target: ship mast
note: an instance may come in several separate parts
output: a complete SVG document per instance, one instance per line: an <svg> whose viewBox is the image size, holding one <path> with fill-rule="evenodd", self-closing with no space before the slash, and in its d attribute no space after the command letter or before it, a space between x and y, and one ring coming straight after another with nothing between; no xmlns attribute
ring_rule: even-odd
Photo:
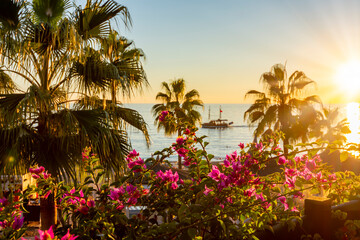
<svg viewBox="0 0 360 240"><path fill-rule="evenodd" d="M222 112L221 108L221 104L220 106L219 117L220 120L221 118Z"/></svg>

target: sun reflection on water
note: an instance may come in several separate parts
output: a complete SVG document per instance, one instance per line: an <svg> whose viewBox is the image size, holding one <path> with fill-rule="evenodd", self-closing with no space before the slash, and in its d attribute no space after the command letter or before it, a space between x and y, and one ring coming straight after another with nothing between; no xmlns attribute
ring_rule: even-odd
<svg viewBox="0 0 360 240"><path fill-rule="evenodd" d="M359 127L360 129L360 114L359 103L351 102L352 103L348 103L346 107L346 116L349 123L349 126L351 133L350 133L346 135L347 141L348 142L355 143L359 144L360 142Z"/></svg>

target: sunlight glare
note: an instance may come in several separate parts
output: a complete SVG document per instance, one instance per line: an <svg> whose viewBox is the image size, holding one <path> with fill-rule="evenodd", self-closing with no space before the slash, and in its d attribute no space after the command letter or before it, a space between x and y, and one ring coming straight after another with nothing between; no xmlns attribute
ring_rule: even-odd
<svg viewBox="0 0 360 240"><path fill-rule="evenodd" d="M360 61L358 60L352 60L340 66L337 71L335 79L337 85L341 90L345 92L348 97L353 97L359 94L360 92Z"/></svg>
<svg viewBox="0 0 360 240"><path fill-rule="evenodd" d="M351 133L347 134L346 137L348 142L357 143L357 144L360 143L359 129L360 127L360 118L359 103L351 102L352 103L348 103L346 107L346 113L347 119L349 123L349 126Z"/></svg>

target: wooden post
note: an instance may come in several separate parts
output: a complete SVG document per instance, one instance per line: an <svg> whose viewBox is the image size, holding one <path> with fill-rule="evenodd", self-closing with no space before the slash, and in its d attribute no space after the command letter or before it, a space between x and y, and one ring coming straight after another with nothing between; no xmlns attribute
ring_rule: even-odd
<svg viewBox="0 0 360 240"><path fill-rule="evenodd" d="M305 211L304 228L309 234L313 234L317 233L321 235L321 237L325 240L331 239L332 230L331 227L331 199L322 197L312 197L305 200Z"/></svg>
<svg viewBox="0 0 360 240"><path fill-rule="evenodd" d="M55 226L57 223L56 206L54 197L54 193L51 193L48 197L47 199L43 198L40 198L40 218L41 230L47 230L52 226L56 227Z"/></svg>

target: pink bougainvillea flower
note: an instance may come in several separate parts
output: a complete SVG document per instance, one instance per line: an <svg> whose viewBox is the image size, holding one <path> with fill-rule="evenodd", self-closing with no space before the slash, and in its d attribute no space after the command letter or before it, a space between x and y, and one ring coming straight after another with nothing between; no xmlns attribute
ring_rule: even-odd
<svg viewBox="0 0 360 240"><path fill-rule="evenodd" d="M85 199L81 199L80 202L81 205L85 205L86 204L86 200Z"/></svg>
<svg viewBox="0 0 360 240"><path fill-rule="evenodd" d="M331 181L335 181L337 178L335 173L332 174L331 173L328 177L328 180Z"/></svg>
<svg viewBox="0 0 360 240"><path fill-rule="evenodd" d="M43 173L44 180L45 179L49 179L47 178L51 177L51 174L46 171L46 172Z"/></svg>
<svg viewBox="0 0 360 240"><path fill-rule="evenodd" d="M248 188L250 189L246 189L244 192L244 195L247 196L251 197L255 195L256 189L254 188Z"/></svg>
<svg viewBox="0 0 360 240"><path fill-rule="evenodd" d="M212 171L207 175L216 181L219 181L220 173L219 169L218 168L216 165L212 165Z"/></svg>
<svg viewBox="0 0 360 240"><path fill-rule="evenodd" d="M120 196L124 194L125 192L125 190L122 185L120 188L115 188L111 190L110 191L110 195L108 195L112 200L116 200L120 198Z"/></svg>
<svg viewBox="0 0 360 240"><path fill-rule="evenodd" d="M315 159L311 159L311 160L306 161L306 166L310 171L314 171L316 168L316 163Z"/></svg>
<svg viewBox="0 0 360 240"><path fill-rule="evenodd" d="M117 199L118 205L116 208L117 210L121 211L125 206L122 201L118 200Z"/></svg>
<svg viewBox="0 0 360 240"><path fill-rule="evenodd" d="M284 156L280 156L278 161L278 165L283 165L289 162Z"/></svg>
<svg viewBox="0 0 360 240"><path fill-rule="evenodd" d="M53 228L52 230L53 226L51 226L48 230L42 231L43 230L38 230L39 232L39 237L41 238L35 237L35 240L46 240L53 239L54 237Z"/></svg>
<svg viewBox="0 0 360 240"><path fill-rule="evenodd" d="M281 196L277 199L283 204L284 208L284 209L286 212L289 208L289 207L287 203L286 197L285 196Z"/></svg>
<svg viewBox="0 0 360 240"><path fill-rule="evenodd" d="M86 203L87 205L87 206L91 208L94 207L95 207L95 201L93 199L89 199L89 201L88 199Z"/></svg>
<svg viewBox="0 0 360 240"><path fill-rule="evenodd" d="M61 240L74 240L79 236L75 236L70 234L70 231L69 228L67 234L62 237Z"/></svg>
<svg viewBox="0 0 360 240"><path fill-rule="evenodd" d="M143 195L145 195L149 194L150 190L148 189L143 189L142 192Z"/></svg>
<svg viewBox="0 0 360 240"><path fill-rule="evenodd" d="M171 189L175 190L176 188L177 190L178 186L176 182L173 182L171 185Z"/></svg>
<svg viewBox="0 0 360 240"><path fill-rule="evenodd" d="M225 167L229 167L230 166L230 162L229 161L225 159L224 161L224 165Z"/></svg>
<svg viewBox="0 0 360 240"><path fill-rule="evenodd" d="M137 187L131 184L130 184L126 186L126 190L129 195L132 195L137 189Z"/></svg>
<svg viewBox="0 0 360 240"><path fill-rule="evenodd" d="M8 199L4 197L0 199L0 205L1 203L3 207L4 206L8 205Z"/></svg>
<svg viewBox="0 0 360 240"><path fill-rule="evenodd" d="M128 157L129 158L137 158L135 157L139 156L139 154L134 148L133 151L129 152Z"/></svg>
<svg viewBox="0 0 360 240"><path fill-rule="evenodd" d="M239 149L244 149L245 146L244 143L240 143L238 146L241 148Z"/></svg>
<svg viewBox="0 0 360 240"><path fill-rule="evenodd" d="M20 229L23 225L24 221L24 217L21 218L17 216L14 217L14 223L13 221L12 228L15 230Z"/></svg>
<svg viewBox="0 0 360 240"><path fill-rule="evenodd" d="M184 133L184 134L189 135L191 133L190 129L186 128L185 132Z"/></svg>
<svg viewBox="0 0 360 240"><path fill-rule="evenodd" d="M136 166L136 162L134 161L130 161L128 164L128 168L131 169L135 166Z"/></svg>
<svg viewBox="0 0 360 240"><path fill-rule="evenodd" d="M133 197L130 197L127 202L127 203L131 205L135 205L137 202L137 198Z"/></svg>
<svg viewBox="0 0 360 240"><path fill-rule="evenodd" d="M39 174L45 171L45 168L42 166L41 166L37 168L29 168L29 172L35 174Z"/></svg>
<svg viewBox="0 0 360 240"><path fill-rule="evenodd" d="M32 174L32 177L35 179L39 179L40 177L40 176L36 174Z"/></svg>
<svg viewBox="0 0 360 240"><path fill-rule="evenodd" d="M285 184L287 184L289 188L294 188L295 186L296 176L291 177L285 176L286 182L285 180Z"/></svg>
<svg viewBox="0 0 360 240"><path fill-rule="evenodd" d="M256 143L255 146L256 149L261 150L262 150L263 146L262 142L258 143Z"/></svg>
<svg viewBox="0 0 360 240"><path fill-rule="evenodd" d="M0 221L0 225L2 228L6 228L8 225L8 221L5 219L4 221Z"/></svg>
<svg viewBox="0 0 360 240"><path fill-rule="evenodd" d="M260 200L265 201L265 200L262 193L258 194L255 194L255 196L256 200Z"/></svg>
<svg viewBox="0 0 360 240"><path fill-rule="evenodd" d="M168 111L162 111L159 117L159 121L162 122L163 122L169 113Z"/></svg>
<svg viewBox="0 0 360 240"><path fill-rule="evenodd" d="M295 212L299 212L299 211L294 205L293 208L289 211Z"/></svg>
<svg viewBox="0 0 360 240"><path fill-rule="evenodd" d="M82 188L79 192L81 198L84 198L84 194Z"/></svg>
<svg viewBox="0 0 360 240"><path fill-rule="evenodd" d="M180 136L176 139L176 143L181 146L184 144L185 140L182 136Z"/></svg>
<svg viewBox="0 0 360 240"><path fill-rule="evenodd" d="M206 196L207 195L212 191L214 190L210 188L208 188L205 184L205 191L203 192Z"/></svg>
<svg viewBox="0 0 360 240"><path fill-rule="evenodd" d="M50 189L44 196L45 199L47 199L49 195L50 195L52 191Z"/></svg>
<svg viewBox="0 0 360 240"><path fill-rule="evenodd" d="M180 148L176 150L176 151L180 157L186 157L186 155L189 151L189 150L184 148Z"/></svg>

